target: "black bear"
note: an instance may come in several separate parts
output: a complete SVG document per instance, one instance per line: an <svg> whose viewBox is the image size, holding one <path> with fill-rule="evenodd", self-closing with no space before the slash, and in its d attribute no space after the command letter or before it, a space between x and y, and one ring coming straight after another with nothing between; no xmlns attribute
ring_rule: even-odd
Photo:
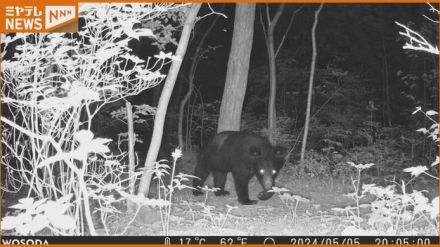
<svg viewBox="0 0 440 247"><path fill-rule="evenodd" d="M228 172L232 172L233 177L238 200L241 204L248 205L257 203L257 200L249 200L248 185L249 181L255 174L264 190L259 197L263 200L269 199L272 195L264 192L271 188L274 184L274 179L284 164L284 158L281 154L282 152L280 148L273 147L265 138L257 135L243 132L231 131L226 131L220 133L213 137L209 143L201 153L198 160L195 170L194 175L200 179L195 178L193 181L193 186L196 190L192 191L194 195L198 195L203 194L199 188L203 186L204 182L210 173L213 172L214 182L214 186L220 189L214 193L218 196L230 194L224 189Z"/></svg>

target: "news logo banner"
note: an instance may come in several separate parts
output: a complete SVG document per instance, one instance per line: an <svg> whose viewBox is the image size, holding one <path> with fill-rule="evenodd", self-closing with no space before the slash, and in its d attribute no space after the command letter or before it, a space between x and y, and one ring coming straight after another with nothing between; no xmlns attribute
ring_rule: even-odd
<svg viewBox="0 0 440 247"><path fill-rule="evenodd" d="M59 0L60 4L54 5L47 4L43 1L18 1L15 3L10 3L4 2L0 3L0 32L8 33L25 32L51 32L63 27L72 23L77 23L78 17L77 5L65 5ZM70 30L74 32L78 30ZM57 1L51 1L55 3Z"/></svg>

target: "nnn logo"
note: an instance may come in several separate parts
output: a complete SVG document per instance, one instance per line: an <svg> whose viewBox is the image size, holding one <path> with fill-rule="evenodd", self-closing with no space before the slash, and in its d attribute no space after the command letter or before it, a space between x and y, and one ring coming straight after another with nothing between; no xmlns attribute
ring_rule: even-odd
<svg viewBox="0 0 440 247"><path fill-rule="evenodd" d="M45 26L46 30L73 19L75 18L76 11L75 6L46 6L45 9Z"/></svg>

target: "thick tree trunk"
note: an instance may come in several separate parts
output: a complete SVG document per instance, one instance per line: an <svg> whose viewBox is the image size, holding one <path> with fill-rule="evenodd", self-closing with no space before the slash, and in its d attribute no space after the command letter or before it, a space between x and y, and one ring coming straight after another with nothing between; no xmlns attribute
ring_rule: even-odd
<svg viewBox="0 0 440 247"><path fill-rule="evenodd" d="M183 29L175 55L181 58L172 62L171 66L160 97L155 118L153 132L145 163L145 169L140 182L138 193L138 195L143 195L148 194L152 175L152 168L157 158L162 139L164 123L168 105L179 70L188 45L189 38L192 30L199 10L201 6L201 3L193 3L187 15Z"/></svg>
<svg viewBox="0 0 440 247"><path fill-rule="evenodd" d="M300 162L302 170L304 170L304 161L305 153L307 142L308 133L310 118L311 106L312 100L313 86L315 71L317 51L316 44L316 29L318 22L318 18L324 4L320 4L319 8L315 11L315 15L314 20L315 18L312 28L312 59L310 73L309 81L308 96L307 101L306 116L304 128L304 132L301 150L301 155Z"/></svg>
<svg viewBox="0 0 440 247"><path fill-rule="evenodd" d="M218 132L226 130L240 130L241 114L246 90L249 68L250 55L252 47L254 27L255 11L256 3L237 3L236 5L233 35L227 70L226 81L221 104L218 125Z"/></svg>

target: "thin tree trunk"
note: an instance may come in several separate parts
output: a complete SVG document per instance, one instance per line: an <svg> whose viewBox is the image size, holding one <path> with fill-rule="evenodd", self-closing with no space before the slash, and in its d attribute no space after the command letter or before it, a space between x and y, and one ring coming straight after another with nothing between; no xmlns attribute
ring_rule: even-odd
<svg viewBox="0 0 440 247"><path fill-rule="evenodd" d="M183 123L184 111L186 104L190 97L193 91L194 87L194 83L193 78L194 80L194 74L190 71L188 83L189 83L189 87L187 92L184 97L181 101L179 108L178 125L178 133L179 147L184 150L186 150L188 146L184 143L183 132ZM192 64L196 63L196 57L195 56Z"/></svg>
<svg viewBox="0 0 440 247"><path fill-rule="evenodd" d="M90 209L90 205L89 201L90 197L88 192L84 178L86 174L84 174L84 169L81 169L81 174L78 174L78 184L79 188L78 188L81 192L83 196L84 213L89 231L92 236L96 236L97 234L93 222ZM86 164L87 160L83 160L83 164Z"/></svg>
<svg viewBox="0 0 440 247"><path fill-rule="evenodd" d="M127 120L128 130L128 158L129 178L130 176L129 185L129 190L130 194L134 194L135 192L135 185L136 177L134 176L135 170L135 155L134 150L135 142L134 138L135 138L134 132L133 119L133 112L131 103L128 101L126 101Z"/></svg>
<svg viewBox="0 0 440 247"><path fill-rule="evenodd" d="M185 127L185 146L187 147L189 146L189 142L191 139L190 135L191 127L191 121L190 117L191 117L189 113L190 111L191 106L189 103L186 108L186 112L187 110L188 114L186 114L186 123L187 123Z"/></svg>
<svg viewBox="0 0 440 247"><path fill-rule="evenodd" d="M237 3L236 5L234 26L233 35L227 70L226 81L221 104L218 125L218 132L226 130L240 130L241 115L247 83L249 68L250 56L252 47L254 27L255 11L256 3Z"/></svg>
<svg viewBox="0 0 440 247"><path fill-rule="evenodd" d="M268 138L269 140L272 144L276 144L275 141L275 134L277 126L276 125L276 81L276 67L275 54L273 44L273 33L272 35L271 33L272 37L269 37L268 42L268 46L271 48L268 48L269 67L269 71L270 85L269 102L268 107L268 130L269 134Z"/></svg>
<svg viewBox="0 0 440 247"><path fill-rule="evenodd" d="M385 81L384 76L385 78L384 71L383 69L382 78L382 111L382 125L385 126L386 126L386 93L386 88Z"/></svg>
<svg viewBox="0 0 440 247"><path fill-rule="evenodd" d="M192 30L199 10L201 6L201 3L194 3L188 12L183 29L175 55L181 58L173 61L172 63L161 94L159 101L155 118L153 132L145 163L145 169L140 182L138 193L138 195L143 195L148 194L152 175L152 170L153 166L156 161L159 149L161 144L163 132L164 123L168 105L179 70L188 45L189 38Z"/></svg>
<svg viewBox="0 0 440 247"><path fill-rule="evenodd" d="M260 21L262 26L265 39L266 43L266 47L268 52L269 67L270 89L268 108L268 138L271 143L275 145L276 143L276 138L275 138L277 126L276 125L276 90L277 86L276 73L276 59L277 55L281 48L285 40L285 38L291 26L296 15L302 8L297 9L292 15L287 28L286 29L280 43L275 51L274 33L276 25L284 10L286 4L280 4L277 11L272 19L270 17L269 4L266 5L267 32L262 16L263 15L260 11Z"/></svg>
<svg viewBox="0 0 440 247"><path fill-rule="evenodd" d="M268 110L268 139L272 144L276 144L274 139L276 128L276 82L277 84L276 75L276 61L274 43L274 31L278 21L282 14L285 6L285 4L280 4L279 7L272 20L270 20L269 11L269 5L266 5L266 12L268 24L268 27L266 41L266 45L268 53L269 67L270 88Z"/></svg>
<svg viewBox="0 0 440 247"><path fill-rule="evenodd" d="M386 88L385 93L386 99L385 97L386 103L386 112L388 128L392 126L391 119L390 98L389 81L389 75L388 66L386 49L384 44L382 41L383 55L384 68L385 90Z"/></svg>
<svg viewBox="0 0 440 247"><path fill-rule="evenodd" d="M187 109L188 113L188 118L189 120L187 122L189 126L188 131L187 137L186 144L190 151L191 149L192 151L192 130L194 111L194 107L190 107L195 104L196 100L195 98L192 103L191 105L191 98L190 96L188 107Z"/></svg>
<svg viewBox="0 0 440 247"><path fill-rule="evenodd" d="M304 5L303 5L300 7L292 13L292 15L289 21L289 23L283 35L281 40L275 53L275 57L277 57L281 48L284 43L288 33L292 25L294 20L297 13L303 9Z"/></svg>
<svg viewBox="0 0 440 247"><path fill-rule="evenodd" d="M316 58L317 54L316 41L316 29L318 22L318 18L324 4L322 2L319 7L315 12L314 22L312 28L312 59L310 72L309 83L307 102L306 115L303 139L302 144L301 151L301 155L300 162L302 170L304 170L304 160L307 141L309 127L311 107L312 100L313 86L315 71Z"/></svg>
<svg viewBox="0 0 440 247"><path fill-rule="evenodd" d="M200 53L205 42L206 38L214 26L220 16L221 15L216 15L214 19L200 40L198 45L194 53L193 60L189 72L188 79L189 87L187 92L184 97L181 101L179 108L178 131L179 147L186 150L186 146L183 139L183 118L185 106L193 92L194 88L194 78L197 66L200 59ZM220 11L224 10L224 4Z"/></svg>

